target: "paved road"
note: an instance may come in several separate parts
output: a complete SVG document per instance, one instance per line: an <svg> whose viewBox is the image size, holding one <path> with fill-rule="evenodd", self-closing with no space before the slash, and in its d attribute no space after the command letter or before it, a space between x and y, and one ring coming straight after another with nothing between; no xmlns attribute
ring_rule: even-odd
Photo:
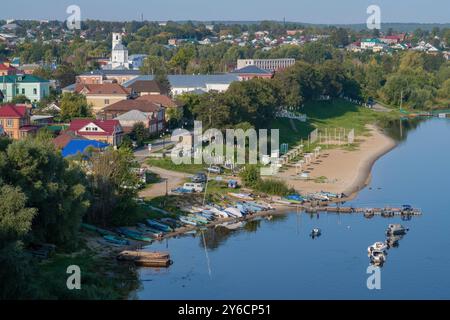
<svg viewBox="0 0 450 320"><path fill-rule="evenodd" d="M139 194L140 197L148 198L152 198L166 195L166 187L169 192L169 191L178 187L182 186L185 182L191 175L189 174L171 171L155 167L150 167L146 165L144 166L148 168L153 172L159 175L161 179L161 182L156 184L152 184L148 189L142 190Z"/></svg>

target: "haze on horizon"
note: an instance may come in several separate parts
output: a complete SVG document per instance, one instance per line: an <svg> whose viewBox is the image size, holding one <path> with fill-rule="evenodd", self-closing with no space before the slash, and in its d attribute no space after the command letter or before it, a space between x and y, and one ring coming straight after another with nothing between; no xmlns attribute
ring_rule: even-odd
<svg viewBox="0 0 450 320"><path fill-rule="evenodd" d="M365 23L367 19L366 8L373 4L381 6L382 23L449 23L450 1L446 0L353 0L336 1L332 0L279 0L275 1L253 0L229 0L225 1L209 0L167 0L163 1L145 0L120 1L116 0L42 0L38 1L28 0L18 0L3 3L0 15L0 19L55 20L64 20L69 16L66 12L66 8L71 5L77 5L81 8L82 20L89 19L96 19L110 21L122 21L141 20L142 15L145 20L154 21L165 21L169 20L178 21L188 20L207 21L250 21L273 20L321 24L350 24Z"/></svg>

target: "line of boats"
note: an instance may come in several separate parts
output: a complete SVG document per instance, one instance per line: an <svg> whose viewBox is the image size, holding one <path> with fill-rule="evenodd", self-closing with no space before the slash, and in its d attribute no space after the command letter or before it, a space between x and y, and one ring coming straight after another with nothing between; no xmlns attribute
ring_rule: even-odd
<svg viewBox="0 0 450 320"><path fill-rule="evenodd" d="M221 219L241 219L251 214L275 209L270 204L262 202L252 201L239 201L225 208L215 204L210 204L203 206L191 206L180 209L187 214L176 218L165 217L158 219L146 219L144 223L138 223L134 229L123 227L117 228L113 230L108 230L87 224L82 224L82 228L89 231L97 233L102 236L102 243L118 246L127 246L131 244L129 240L151 243L156 240L160 240L167 234L173 233L178 229L184 227L204 227ZM237 197L243 197L243 194L237 194Z"/></svg>
<svg viewBox="0 0 450 320"><path fill-rule="evenodd" d="M398 241L403 238L404 234L405 236L409 230L400 224L390 224L386 231L387 240L383 242L376 242L368 247L368 256L370 260L371 264L382 267L386 261L387 251L393 247L398 247Z"/></svg>

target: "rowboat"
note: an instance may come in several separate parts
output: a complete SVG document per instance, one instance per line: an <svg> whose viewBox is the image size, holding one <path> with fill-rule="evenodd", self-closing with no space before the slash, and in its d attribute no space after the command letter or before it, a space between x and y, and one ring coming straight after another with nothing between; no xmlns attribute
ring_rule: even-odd
<svg viewBox="0 0 450 320"><path fill-rule="evenodd" d="M83 223L81 226L82 228L89 231L96 232L103 236L109 235L113 235L113 233L107 230L99 228L95 226L88 224Z"/></svg>
<svg viewBox="0 0 450 320"><path fill-rule="evenodd" d="M162 238L165 235L159 230L158 230L148 227L144 224L139 223L138 225L137 223L138 231L139 231L146 235L148 235L156 239Z"/></svg>
<svg viewBox="0 0 450 320"><path fill-rule="evenodd" d="M241 205L247 209L248 211L253 212L261 212L263 210L260 206L256 205L253 205L249 203L237 203L237 205Z"/></svg>
<svg viewBox="0 0 450 320"><path fill-rule="evenodd" d="M197 222L197 224L202 224L204 225L209 223L207 219L199 215L191 214L192 215L187 215L189 216L187 217L193 221Z"/></svg>
<svg viewBox="0 0 450 320"><path fill-rule="evenodd" d="M228 195L234 198L236 198L242 200L249 201L253 201L254 199L250 194L238 193L228 193Z"/></svg>
<svg viewBox="0 0 450 320"><path fill-rule="evenodd" d="M208 206L208 211L212 213L216 216L220 218L227 218L230 216L227 213L216 208L211 206Z"/></svg>
<svg viewBox="0 0 450 320"><path fill-rule="evenodd" d="M287 201L291 204L302 204L305 200L304 198L299 195L290 195L285 197L284 196L283 200Z"/></svg>
<svg viewBox="0 0 450 320"><path fill-rule="evenodd" d="M169 253L163 252L157 252L135 251L123 251L117 256L117 260L122 261L135 261L141 259L156 259L154 260L170 259L170 257Z"/></svg>
<svg viewBox="0 0 450 320"><path fill-rule="evenodd" d="M172 228L168 226L157 221L151 219L147 219L146 221L147 225L158 230L165 232L172 232L173 230Z"/></svg>
<svg viewBox="0 0 450 320"><path fill-rule="evenodd" d="M165 268L169 267L172 263L173 262L169 259L140 259L133 262L138 266L142 267L161 268Z"/></svg>
<svg viewBox="0 0 450 320"><path fill-rule="evenodd" d="M153 242L153 239L146 237L143 233L135 231L130 230L125 228L117 228L117 232L123 235L128 238L139 241L148 242Z"/></svg>
<svg viewBox="0 0 450 320"><path fill-rule="evenodd" d="M103 236L103 239L108 242L117 245L124 245L122 246L128 245L130 244L128 240L124 239L111 235L107 235Z"/></svg>
<svg viewBox="0 0 450 320"><path fill-rule="evenodd" d="M159 220L162 220L160 221L168 225L174 229L181 227L181 224L177 220L170 218L163 218Z"/></svg>
<svg viewBox="0 0 450 320"><path fill-rule="evenodd" d="M179 220L183 223L188 225L197 226L201 223L198 222L193 220L189 217L180 217Z"/></svg>
<svg viewBox="0 0 450 320"><path fill-rule="evenodd" d="M234 217L239 218L243 217L243 215L239 209L232 207L230 207L224 210L227 214L228 214Z"/></svg>

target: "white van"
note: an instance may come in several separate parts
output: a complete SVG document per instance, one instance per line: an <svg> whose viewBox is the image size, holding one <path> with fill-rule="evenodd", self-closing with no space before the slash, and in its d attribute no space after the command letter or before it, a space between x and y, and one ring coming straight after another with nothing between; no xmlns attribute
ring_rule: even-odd
<svg viewBox="0 0 450 320"><path fill-rule="evenodd" d="M185 183L183 187L183 189L188 190L193 192L197 192L199 193L204 192L204 187L203 183Z"/></svg>

